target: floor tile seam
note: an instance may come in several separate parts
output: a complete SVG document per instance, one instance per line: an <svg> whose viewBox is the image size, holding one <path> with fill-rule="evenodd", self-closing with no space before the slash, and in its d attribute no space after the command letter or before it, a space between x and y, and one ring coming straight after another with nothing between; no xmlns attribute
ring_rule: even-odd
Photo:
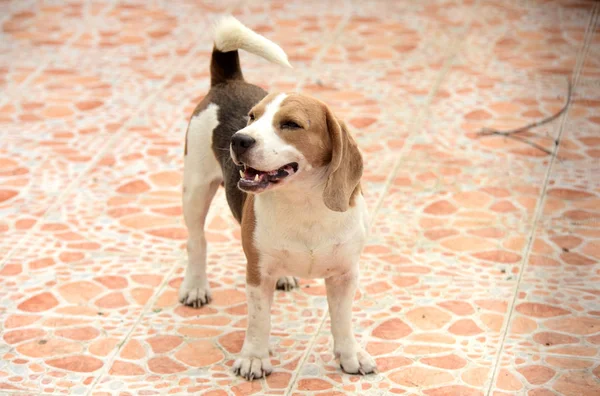
<svg viewBox="0 0 600 396"><path fill-rule="evenodd" d="M464 29L456 33L451 45L448 45L447 56L425 99L415 112L414 116L407 120L406 124L411 126L411 131L406 137L402 147L397 154L397 158L392 166L384 184L384 188L371 212L371 216L370 229L376 222L378 213L389 190L404 158L409 153L415 139L424 121L433 100L449 72L463 44L460 39L468 33L476 12L472 12ZM475 9L479 8L479 0L475 4Z"/></svg>
<svg viewBox="0 0 600 396"><path fill-rule="evenodd" d="M315 56L311 63L302 74L295 87L295 92L302 92L303 87L309 82L310 76L314 75L314 71L319 69L322 65L322 61L327 52L337 41L351 18L351 12L348 8L348 1L344 0L346 8L341 20L328 38L328 41L323 44L321 48Z"/></svg>
<svg viewBox="0 0 600 396"><path fill-rule="evenodd" d="M551 357L569 359L574 359L592 362L596 363L600 362L600 357L588 356L573 355L565 354L555 353L543 351L522 351L514 347L511 349L511 353L516 356L520 355L531 356Z"/></svg>
<svg viewBox="0 0 600 396"><path fill-rule="evenodd" d="M577 93L576 92L577 85L581 79L588 79L580 74L585 70L585 63L590 50L592 46L592 41L596 35L600 36L600 4L597 2L595 2L592 12L590 24L588 27L584 41L584 50L578 55L576 63L576 67L579 66L579 73L575 77L572 82L573 86L573 92ZM600 77L590 78L593 80L600 80Z"/></svg>
<svg viewBox="0 0 600 396"><path fill-rule="evenodd" d="M328 309L326 308L322 314L319 325L312 336L308 345L300 359L300 361L285 391L285 396L290 396L294 390L295 385L299 378L302 372L302 370L307 361L322 330L326 322L328 315Z"/></svg>
<svg viewBox="0 0 600 396"><path fill-rule="evenodd" d="M122 341L109 357L98 376L92 383L86 395L91 395L101 380L108 372L109 368L113 363L122 347L128 342L138 326L139 326L161 295L163 291L167 288L169 283L174 276L176 272L181 266L182 260L185 260L185 249L179 249L179 251L173 255L174 261L173 265L164 278L161 284L153 295L148 301ZM172 75L187 65L188 61L195 58L190 56L201 50L200 48L194 48L186 58L184 62L180 62L182 66L172 71ZM229 11L240 6L245 0L241 0L234 4ZM216 214L214 213L207 216L207 225ZM164 82L170 79L165 77ZM201 45L200 43L197 47Z"/></svg>
<svg viewBox="0 0 600 396"><path fill-rule="evenodd" d="M342 19L334 31L331 40L323 46L302 78L302 81L296 85L296 91L300 92L302 88L308 81L313 70L317 69L320 66L322 59L331 46L337 42L339 38L353 14L351 4L349 0L344 0L346 10ZM289 396L291 395L310 354L313 349L319 334L325 324L328 314L328 309L326 308L323 312L318 326L312 336L308 345L300 359L300 361L295 371L284 392L284 396Z"/></svg>
<svg viewBox="0 0 600 396"><path fill-rule="evenodd" d="M486 395L491 396L493 391L494 385L499 374L500 361L508 335L510 323L513 316L519 290L520 286L522 282L526 264L529 260L538 227L538 223L543 215L543 211L546 201L549 183L556 160L556 156L552 154L540 192L540 198L536 205L533 218L533 226L529 234L525 248L525 253L521 261L520 269L510 306L508 307L507 316L503 326L504 333L499 348L499 352L492 373L492 379ZM595 24L600 12L600 4L595 3L587 27L583 45L580 49L572 75L572 82L575 92L584 61L592 37L594 33ZM558 134L556 139L557 143L554 149L554 153L558 152L561 140L568 117L572 106L570 106L560 118Z"/></svg>
<svg viewBox="0 0 600 396"><path fill-rule="evenodd" d="M158 289L148 301L126 335L116 349L112 353L101 369L101 371L91 384L86 396L91 396L102 379L108 372L122 347L129 341L137 328L146 317L147 313L149 312L160 297L177 271L181 266L181 262L186 259L186 249L180 249L178 253L174 255L175 259L172 267L165 276ZM202 44L198 44L186 57L184 61L180 63L180 67L175 68L171 71L172 76L194 59L193 55L200 51ZM246 0L240 0L229 7L223 14L229 14L235 9L241 7ZM207 215L207 224L217 213ZM169 81L169 78L165 78L163 86ZM211 30L206 34L213 34Z"/></svg>
<svg viewBox="0 0 600 396"><path fill-rule="evenodd" d="M33 234L40 231L41 223L53 212L59 209L64 201L72 191L94 168L98 164L108 151L118 143L122 136L130 125L135 123L139 115L150 106L165 88L173 76L193 62L197 55L202 52L202 43L213 33L208 28L202 35L198 42L190 52L185 56L183 60L173 59L171 63L173 67L169 68L170 74L165 77L160 85L138 105L115 133L110 136L94 156L79 173L62 191L56 198L56 200L47 207L35 225L29 229L20 241L14 245L10 251L2 258L0 258L0 270L14 253L24 245L29 242ZM241 1L235 4L236 7Z"/></svg>
<svg viewBox="0 0 600 396"><path fill-rule="evenodd" d="M163 292L168 286L170 280L179 267L178 263L182 260L183 256L183 251L182 251L178 260L165 277L161 284L155 291L151 298L146 303L135 321L131 326L129 330L108 357L108 358L103 361L104 363L93 382L92 382L86 395L91 395L96 387L104 376L106 375L117 357L119 353L131 338L134 332L144 319L146 315L152 308Z"/></svg>
<svg viewBox="0 0 600 396"><path fill-rule="evenodd" d="M411 131L404 139L404 143L390 169L385 180L383 189L379 194L377 200L370 213L371 219L369 229L369 236L373 235L373 228L377 220L384 201L392 186L394 180L402 164L409 162L415 162L406 159L406 155L410 152L410 147L412 147L412 141L417 134L422 124L433 99L436 93L441 86L451 67L458 53L460 46L460 36L468 33L469 29L467 26L461 33L457 33L457 37L449 48L446 59L431 88L428 93L426 100L421 104L415 113L415 115L407 120L406 125L410 126ZM471 25L473 16L469 22L469 26Z"/></svg>
<svg viewBox="0 0 600 396"><path fill-rule="evenodd" d="M436 92L437 92L455 57L460 44L460 37L457 37L448 53L448 58L444 61L444 65L438 76L434 82L434 84L421 108L411 122L406 123L413 126L413 132L406 138L405 142L408 142L411 136L417 133L418 127L423 120L424 114ZM285 395L290 396L306 362L310 353L313 349L315 343L318 336L325 324L328 314L328 309L325 308L321 321L301 362L298 366L297 371L289 385ZM406 143L401 150L401 152L394 164L386 181L384 189L380 195L371 216L370 229L374 225L378 211L398 169L399 163L403 155L406 151ZM472 14L468 25L470 26L473 16ZM462 35L469 31L466 28Z"/></svg>
<svg viewBox="0 0 600 396"><path fill-rule="evenodd" d="M64 43L57 52L53 52L50 56L46 56L43 62L38 65L35 70L18 84L11 89L3 94L3 99L0 99L0 107L8 101L16 98L18 99L26 95L26 89L34 79L40 75L42 71L53 61L61 59L64 53L71 49L72 45L86 33L84 31L80 31ZM117 2L116 0L111 0L110 5L98 15L92 15L85 11L84 15L88 16L87 20L92 19L100 19L109 12L116 6ZM84 7L88 7L90 3L84 2Z"/></svg>
<svg viewBox="0 0 600 396"><path fill-rule="evenodd" d="M294 376L287 389L286 396L290 395L294 388L294 386L298 379L304 365L309 355L313 348L318 336L326 322L328 315L328 309L325 309L319 326L301 362L298 367L296 375ZM448 52L450 56L446 60L444 66L438 76L428 96L428 98L421 107L427 107L434 96L449 68L455 55L453 54L455 46ZM415 134L418 126L423 120L424 114L417 113L411 122L415 122L412 133L406 138L407 142L411 134ZM390 183L386 183L384 190L380 195L379 199L380 203L383 199L389 187ZM377 205L377 209L373 212L371 226L373 225L378 209L380 205ZM456 46L460 39L456 38L454 42ZM469 30L465 29L462 33L463 35ZM392 174L397 166L392 167ZM326 49L325 49L320 52L324 54ZM402 158L401 154L398 159ZM456 36L460 36L459 32ZM297 87L301 87L300 83ZM399 160L395 161L398 163ZM469 21L470 26L471 21Z"/></svg>

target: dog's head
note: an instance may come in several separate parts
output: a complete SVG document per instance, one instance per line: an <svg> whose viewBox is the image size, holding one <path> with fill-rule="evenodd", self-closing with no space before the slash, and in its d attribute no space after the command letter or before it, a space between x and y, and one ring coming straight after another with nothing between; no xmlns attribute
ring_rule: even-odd
<svg viewBox="0 0 600 396"><path fill-rule="evenodd" d="M244 166L238 186L241 190L255 194L293 184L295 180L308 180L316 184L324 182L323 199L327 207L332 210L342 212L347 210L353 195L357 191L363 168L362 157L355 142L343 123L339 121L325 104L313 98L299 94L270 94L250 110L248 125L233 135L230 148L232 160L238 165Z"/></svg>

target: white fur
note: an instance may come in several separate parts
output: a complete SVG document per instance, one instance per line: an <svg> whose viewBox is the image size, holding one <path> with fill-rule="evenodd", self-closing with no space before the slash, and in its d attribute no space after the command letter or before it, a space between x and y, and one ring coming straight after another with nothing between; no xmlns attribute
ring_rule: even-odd
<svg viewBox="0 0 600 396"><path fill-rule="evenodd" d="M299 183L290 182L286 188L276 189L257 195L254 202L257 226L255 232L255 242L257 250L262 253L261 272L273 277L294 276L305 278L327 278L331 276L338 276L354 270L366 239L367 232L363 220L367 215L366 206L362 196L357 197L355 206L344 212L334 212L326 207L318 191L323 191L317 186L313 188L313 192L295 188Z"/></svg>
<svg viewBox="0 0 600 396"><path fill-rule="evenodd" d="M285 142L277 133L273 124L273 120L281 105L287 96L286 94L279 94L266 106L265 111L260 117L249 125L238 132L238 133L250 136L256 141L246 154L247 165L259 170L268 171L275 170L291 162L298 162L300 166L305 162L303 156L296 147Z"/></svg>
<svg viewBox="0 0 600 396"><path fill-rule="evenodd" d="M330 318L331 318L331 329L334 340L334 354L340 360L340 364L346 372L353 373L370 373L376 371L376 365L374 361L365 350L360 347L356 341L352 329L352 305L356 290L358 281L358 264L357 262L352 265L352 269L344 274L326 278L326 287Z"/></svg>
<svg viewBox="0 0 600 396"><path fill-rule="evenodd" d="M270 313L275 283L275 278L262 283L259 287L247 286L246 292L248 301L248 326L243 347L239 358L234 363L233 368L239 375L249 380L261 378L272 373L272 366L270 362L269 351L269 343L271 324L270 317Z"/></svg>
<svg viewBox="0 0 600 396"><path fill-rule="evenodd" d="M219 123L217 117L219 109L216 104L210 104L206 109L192 118L188 127L187 138L187 154L184 159L183 208L185 222L189 233L187 248L188 252L188 264L184 279L179 290L179 298L182 303L199 307L209 302L211 298L206 273L206 252L207 244L204 231L206 217L211 202L223 178L220 167L212 151L212 142L213 132Z"/></svg>
<svg viewBox="0 0 600 396"><path fill-rule="evenodd" d="M244 50L264 58L269 61L284 66L291 67L286 54L281 47L259 34L249 29L232 16L227 16L220 20L215 29L215 44L217 49L223 52L228 52L240 49Z"/></svg>

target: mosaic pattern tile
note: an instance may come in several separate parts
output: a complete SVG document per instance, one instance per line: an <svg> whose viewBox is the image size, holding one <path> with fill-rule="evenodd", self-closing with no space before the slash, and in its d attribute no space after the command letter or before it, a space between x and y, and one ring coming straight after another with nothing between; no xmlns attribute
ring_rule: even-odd
<svg viewBox="0 0 600 396"><path fill-rule="evenodd" d="M152 395L192 393L206 395L478 395L575 396L600 394L600 164L600 57L600 4L587 0L466 0L404 1L189 0L175 1L0 1L0 375L0 394ZM209 279L215 301L198 310L179 305L176 294L185 269L185 231L180 204L183 140L189 116L210 85L208 68L213 20L230 13L279 44L287 51L294 69L283 69L247 53L240 54L246 78L270 91L300 91L324 100L347 125L362 149L365 167L362 185L372 217L370 236L361 261L362 274L353 309L356 338L377 361L380 373L362 378L343 374L335 361L323 280L301 280L299 290L275 293L271 350L274 373L266 379L250 383L234 377L230 369L242 345L246 323L245 271L239 226L229 214L222 188L217 193L207 219ZM481 128L512 129L557 113L566 101L568 78L573 82L572 100L566 112L552 123L520 133L517 140L501 136L477 137Z"/></svg>
<svg viewBox="0 0 600 396"><path fill-rule="evenodd" d="M580 357L567 357L537 354L522 354L506 352L500 359L500 369L493 387L493 395L498 396L518 394L537 395L594 395L600 392L600 381L598 381L598 372L600 371L597 360Z"/></svg>
<svg viewBox="0 0 600 396"><path fill-rule="evenodd" d="M172 261L162 262L149 256L95 254L93 245L77 242L76 235L57 224L45 227L48 231L79 246L70 250L55 246L42 236L35 238L44 248L34 247L25 252L20 251L5 262L1 272L0 314L2 318L0 325L2 332L0 389L4 391L24 391L56 393L84 394L90 390L124 341L171 268L175 265Z"/></svg>

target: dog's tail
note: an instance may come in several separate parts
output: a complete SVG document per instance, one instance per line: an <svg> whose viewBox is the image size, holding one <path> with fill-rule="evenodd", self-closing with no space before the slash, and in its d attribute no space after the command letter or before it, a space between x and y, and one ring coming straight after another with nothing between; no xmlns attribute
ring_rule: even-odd
<svg viewBox="0 0 600 396"><path fill-rule="evenodd" d="M217 23L215 30L215 37L211 63L211 86L231 80L243 80L243 75L241 69L239 60L238 49L242 49L259 56L271 62L285 66L291 67L286 54L281 47L259 34L253 31L245 26L232 16L226 16Z"/></svg>

